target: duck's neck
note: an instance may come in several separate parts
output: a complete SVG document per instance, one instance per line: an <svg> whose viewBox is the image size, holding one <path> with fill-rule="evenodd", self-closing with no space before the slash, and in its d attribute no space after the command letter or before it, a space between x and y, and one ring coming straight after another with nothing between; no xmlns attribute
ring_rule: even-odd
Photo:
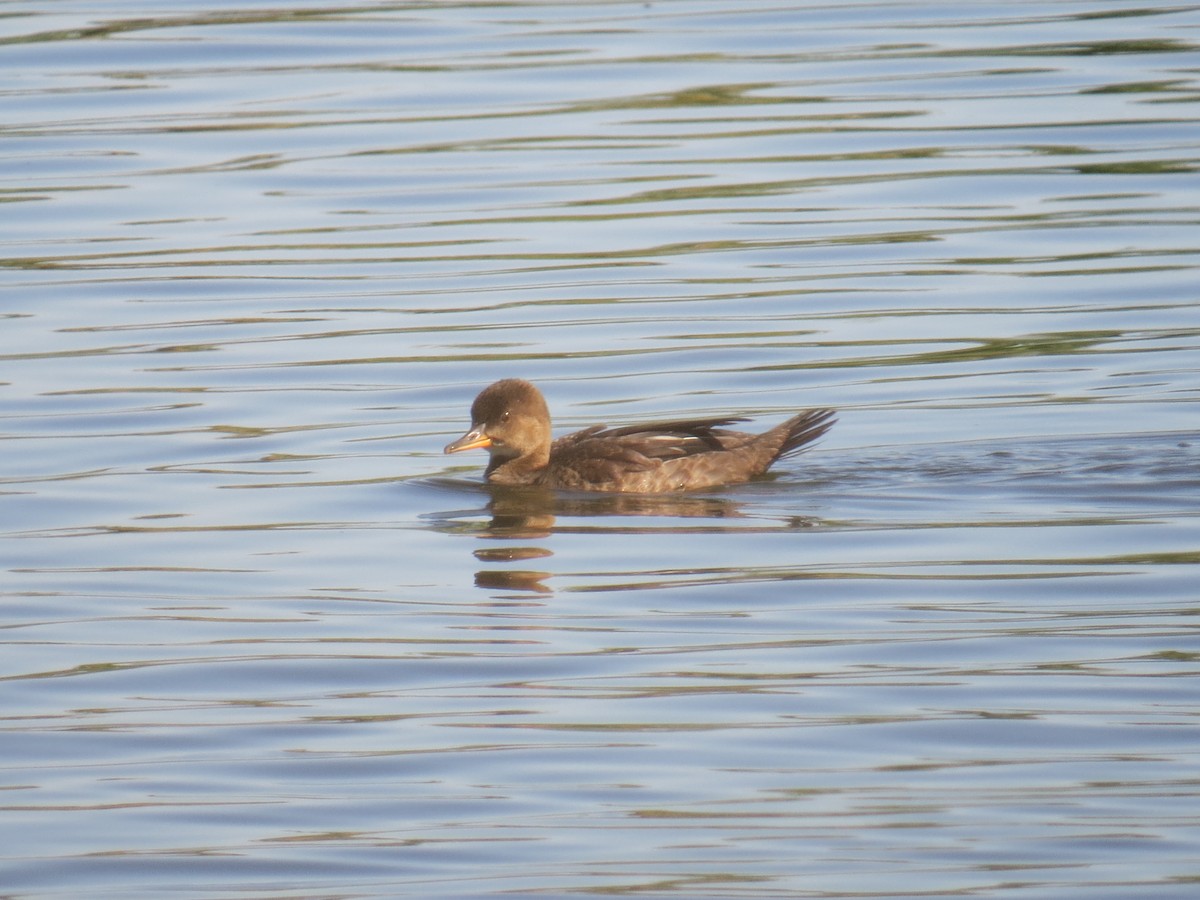
<svg viewBox="0 0 1200 900"><path fill-rule="evenodd" d="M536 451L517 457L507 457L496 454L492 455L485 473L486 478L490 483L505 484L536 484L549 463L549 449L542 451Z"/></svg>

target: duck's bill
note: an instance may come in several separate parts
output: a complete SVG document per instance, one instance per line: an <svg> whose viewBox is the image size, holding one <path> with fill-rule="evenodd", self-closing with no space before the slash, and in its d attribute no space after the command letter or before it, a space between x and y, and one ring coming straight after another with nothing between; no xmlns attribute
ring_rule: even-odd
<svg viewBox="0 0 1200 900"><path fill-rule="evenodd" d="M448 454L479 448L485 449L490 447L492 443L491 439L483 432L482 428L474 428L464 435L446 446L443 451Z"/></svg>

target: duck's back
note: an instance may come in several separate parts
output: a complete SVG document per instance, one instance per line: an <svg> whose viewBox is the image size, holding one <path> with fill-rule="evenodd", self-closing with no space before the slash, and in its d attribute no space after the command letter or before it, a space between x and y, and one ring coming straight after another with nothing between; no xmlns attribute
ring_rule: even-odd
<svg viewBox="0 0 1200 900"><path fill-rule="evenodd" d="M814 441L832 425L833 413L827 409L805 412L760 435L727 430L725 426L744 420L736 418L685 420L609 429L599 425L558 439L551 448L549 463L537 481L547 487L571 490L652 493L696 489L742 482L765 472L772 463Z"/></svg>

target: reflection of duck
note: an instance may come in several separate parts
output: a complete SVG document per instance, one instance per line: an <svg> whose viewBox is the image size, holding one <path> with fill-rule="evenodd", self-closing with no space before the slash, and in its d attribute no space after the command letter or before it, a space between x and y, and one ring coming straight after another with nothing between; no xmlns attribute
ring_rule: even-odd
<svg viewBox="0 0 1200 900"><path fill-rule="evenodd" d="M496 589L513 590L545 594L550 594L554 591L548 586L541 583L544 579L551 577L551 573L545 572L519 570L497 571L492 569L476 572L475 583L477 587L488 589Z"/></svg>
<svg viewBox="0 0 1200 900"><path fill-rule="evenodd" d="M472 429L444 449L447 454L480 447L488 450L491 456L484 476L490 483L591 491L653 493L701 488L743 482L766 471L775 461L797 452L821 436L834 424L834 412L826 409L806 411L759 435L728 430L722 427L745 419L735 418L681 420L613 428L597 425L552 441L549 412L543 397L534 384L518 379L505 379L490 386L478 395L472 406Z"/></svg>

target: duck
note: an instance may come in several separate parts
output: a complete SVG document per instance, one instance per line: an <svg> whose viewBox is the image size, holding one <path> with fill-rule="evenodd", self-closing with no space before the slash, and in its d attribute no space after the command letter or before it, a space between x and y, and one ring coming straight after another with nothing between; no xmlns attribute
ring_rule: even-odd
<svg viewBox="0 0 1200 900"><path fill-rule="evenodd" d="M553 440L548 406L540 390L527 380L509 377L487 386L472 403L470 430L443 448L446 455L474 449L486 449L490 457L483 477L490 484L595 492L662 493L710 488L745 482L766 472L775 463L808 447L831 428L837 417L832 409L813 409L802 412L760 434L728 430L727 426L748 420L744 417L686 419L613 427L598 424Z"/></svg>

